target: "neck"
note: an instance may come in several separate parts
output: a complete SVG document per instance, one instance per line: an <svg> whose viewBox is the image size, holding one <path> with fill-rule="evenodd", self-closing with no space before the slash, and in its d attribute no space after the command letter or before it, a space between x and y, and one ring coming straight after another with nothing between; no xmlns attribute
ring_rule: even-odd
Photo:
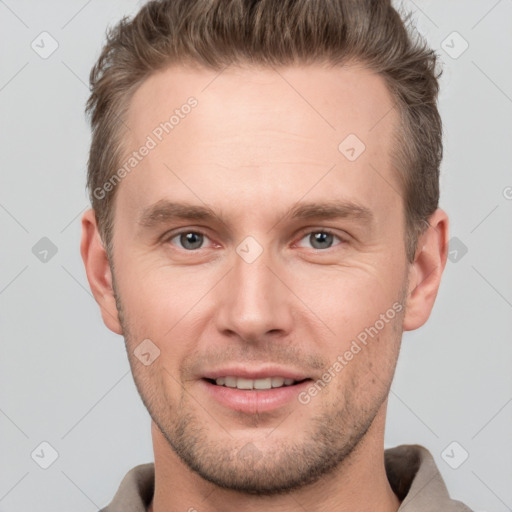
<svg viewBox="0 0 512 512"><path fill-rule="evenodd" d="M174 452L156 425L152 422L152 431L155 460L155 487L154 498L148 512L200 511L205 512L237 512L241 510L248 512L260 512L262 508L269 512L282 512L295 511L299 508L313 512L328 510L359 512L370 510L377 512L397 512L400 502L392 490L385 472L383 439L384 433L385 407L383 407L365 436L348 457L333 471L315 483L287 494L272 496L255 496L221 488L203 479L188 468Z"/></svg>

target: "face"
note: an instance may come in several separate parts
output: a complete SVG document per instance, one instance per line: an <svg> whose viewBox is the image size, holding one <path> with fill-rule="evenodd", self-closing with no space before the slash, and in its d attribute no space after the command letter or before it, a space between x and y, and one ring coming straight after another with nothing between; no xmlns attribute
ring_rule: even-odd
<svg viewBox="0 0 512 512"><path fill-rule="evenodd" d="M127 143L131 153L147 143L151 148L117 186L113 238L114 283L121 324L136 385L158 431L189 468L217 485L250 493L274 494L311 483L342 464L384 418L385 406L401 339L409 269L405 255L403 202L391 160L391 136L398 119L383 80L360 65L333 69L309 66L283 69L228 69L221 73L178 66L150 77L136 92L129 107ZM171 129L161 127L175 113Z"/></svg>

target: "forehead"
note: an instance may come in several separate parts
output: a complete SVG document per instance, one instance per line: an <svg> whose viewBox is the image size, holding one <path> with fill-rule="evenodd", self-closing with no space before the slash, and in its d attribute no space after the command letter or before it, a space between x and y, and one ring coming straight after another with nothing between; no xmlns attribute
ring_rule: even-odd
<svg viewBox="0 0 512 512"><path fill-rule="evenodd" d="M283 68L231 67L219 72L192 66L173 66L151 76L141 85L132 98L126 120L129 130L126 136L128 151L126 158L151 140L151 148L121 185L131 204L142 209L174 191L188 187L190 199L199 189L207 203L214 204L217 191L236 190L236 198L251 201L258 194L267 194L269 206L289 195L295 202L299 193L310 187L331 169L336 169L323 184L331 192L333 181L349 190L368 195L369 187L396 180L391 164L392 136L398 117L390 94L382 78L361 65L355 64L330 68L316 64ZM372 202L379 202L377 196L367 198ZM315 189L320 194L321 186Z"/></svg>
<svg viewBox="0 0 512 512"><path fill-rule="evenodd" d="M129 106L127 120L133 144L141 140L161 122L167 120L193 96L198 102L200 116L193 116L186 124L196 128L194 117L206 128L215 128L211 136L228 134L233 121L246 128L257 129L261 134L274 128L297 129L297 134L311 135L316 132L321 137L332 135L334 142L347 133L357 133L362 140L372 142L381 135L378 130L373 134L374 129L381 124L388 127L395 120L396 112L391 112L393 100L382 78L361 64L354 63L330 68L319 64L280 68L254 67L229 67L219 72L196 66L173 66L152 75L142 83L133 96Z"/></svg>

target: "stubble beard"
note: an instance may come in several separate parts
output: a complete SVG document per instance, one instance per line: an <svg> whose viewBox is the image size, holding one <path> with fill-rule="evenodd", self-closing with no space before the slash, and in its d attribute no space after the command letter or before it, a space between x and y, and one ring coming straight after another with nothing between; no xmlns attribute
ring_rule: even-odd
<svg viewBox="0 0 512 512"><path fill-rule="evenodd" d="M371 404L361 405L357 398L358 384L345 382L347 386L339 390L342 395L341 399L327 407L326 411L308 420L310 425L301 432L301 440L295 442L285 435L279 437L279 426L293 425L293 413L284 420L278 420L264 447L259 441L237 439L229 434L210 417L210 421L201 419L195 410L204 411L187 393L182 392L179 403L167 396L162 378L152 374L151 378L132 353L138 338L133 335L124 316L120 297L114 293L136 387L152 419L172 449L189 468L204 479L222 488L252 495L267 496L286 494L314 483L323 477L351 463L351 456L364 439L387 398L397 358L388 362L392 365L390 382L381 382L378 396L374 396ZM402 315L397 316L392 335L401 337L401 323ZM215 440L210 434L211 430L217 432ZM387 342L396 343L396 340L381 340ZM295 433L299 430L291 427Z"/></svg>

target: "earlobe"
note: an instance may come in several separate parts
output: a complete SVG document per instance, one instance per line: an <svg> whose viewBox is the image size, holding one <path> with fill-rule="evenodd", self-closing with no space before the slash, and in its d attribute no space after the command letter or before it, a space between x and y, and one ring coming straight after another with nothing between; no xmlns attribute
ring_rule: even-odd
<svg viewBox="0 0 512 512"><path fill-rule="evenodd" d="M419 238L414 262L410 264L409 273L409 287L403 326L404 331L417 329L425 323L430 316L437 294L440 285L442 274L446 264L448 251L449 223L448 216L442 209L438 208L429 219L430 226Z"/></svg>
<svg viewBox="0 0 512 512"><path fill-rule="evenodd" d="M112 331L121 335L123 334L121 325L119 319L112 283L112 275L106 251L102 243L97 224L96 217L94 210L90 209L82 215L82 236L80 249L90 287L93 294L100 308L103 320L106 326Z"/></svg>

